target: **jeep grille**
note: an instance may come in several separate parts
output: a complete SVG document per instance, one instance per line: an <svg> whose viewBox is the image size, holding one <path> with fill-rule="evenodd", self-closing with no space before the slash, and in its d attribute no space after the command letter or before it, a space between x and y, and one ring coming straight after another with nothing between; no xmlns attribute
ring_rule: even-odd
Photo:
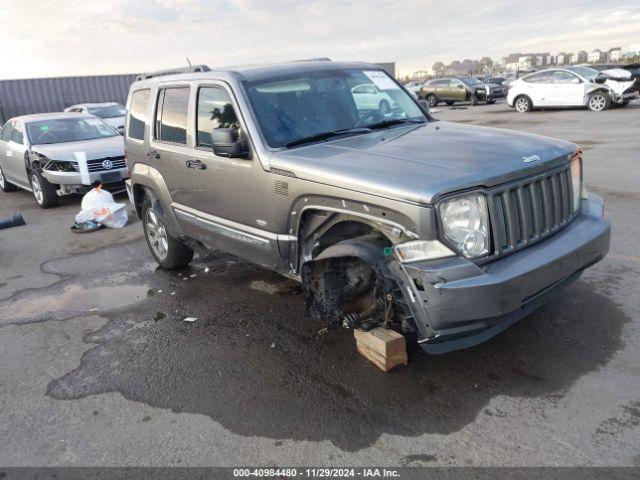
<svg viewBox="0 0 640 480"><path fill-rule="evenodd" d="M494 250L488 259L494 259L524 248L553 234L568 225L578 214L572 210L572 187L570 167L566 165L561 168L490 190L488 200Z"/></svg>

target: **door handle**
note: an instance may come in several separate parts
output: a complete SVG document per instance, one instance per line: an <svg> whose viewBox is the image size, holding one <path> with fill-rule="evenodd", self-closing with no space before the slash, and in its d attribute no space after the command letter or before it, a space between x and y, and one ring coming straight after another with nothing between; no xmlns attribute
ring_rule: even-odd
<svg viewBox="0 0 640 480"><path fill-rule="evenodd" d="M187 160L185 163L188 168L190 168L198 170L203 170L207 169L206 164L199 160Z"/></svg>
<svg viewBox="0 0 640 480"><path fill-rule="evenodd" d="M156 159L156 160L160 158L160 154L156 151L154 150L147 152L147 157L151 159Z"/></svg>

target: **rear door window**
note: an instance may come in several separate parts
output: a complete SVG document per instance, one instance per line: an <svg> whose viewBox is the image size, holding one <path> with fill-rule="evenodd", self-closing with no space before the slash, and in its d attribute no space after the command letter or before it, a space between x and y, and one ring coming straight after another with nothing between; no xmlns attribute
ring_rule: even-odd
<svg viewBox="0 0 640 480"><path fill-rule="evenodd" d="M189 95L190 91L189 87L171 87L160 90L156 113L156 118L155 139L166 142L186 145L186 140L188 113Z"/></svg>
<svg viewBox="0 0 640 480"><path fill-rule="evenodd" d="M145 130L145 126L148 120L148 107L150 95L150 89L136 91L132 95L129 113L127 137L139 140L144 140Z"/></svg>
<svg viewBox="0 0 640 480"><path fill-rule="evenodd" d="M568 72L562 71L555 71L553 77L553 83L579 83L579 79L574 75Z"/></svg>

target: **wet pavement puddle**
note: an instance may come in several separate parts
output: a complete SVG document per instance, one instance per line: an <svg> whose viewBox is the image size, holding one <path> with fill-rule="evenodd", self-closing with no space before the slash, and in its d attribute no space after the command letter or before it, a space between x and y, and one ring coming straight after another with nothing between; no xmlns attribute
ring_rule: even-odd
<svg viewBox="0 0 640 480"><path fill-rule="evenodd" d="M38 296L31 296L27 298L18 300L13 303L3 307L0 318L9 319L35 317L65 312L88 313L98 313L132 305L145 298L148 290L147 285L118 285L87 288L79 284L73 284L65 287L61 293Z"/></svg>

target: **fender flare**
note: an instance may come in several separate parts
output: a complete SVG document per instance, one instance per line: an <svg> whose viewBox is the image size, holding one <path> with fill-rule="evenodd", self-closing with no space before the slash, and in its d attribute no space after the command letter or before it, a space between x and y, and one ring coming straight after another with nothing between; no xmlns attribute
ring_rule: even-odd
<svg viewBox="0 0 640 480"><path fill-rule="evenodd" d="M160 206L166 226L171 234L178 237L183 235L181 229L171 206L171 198L169 190L162 176L158 170L145 164L138 163L133 166L131 174L131 181L134 199L134 206L137 214L140 218L143 192L150 190L152 193L152 199Z"/></svg>
<svg viewBox="0 0 640 480"><path fill-rule="evenodd" d="M384 252L384 248L388 245L384 242L384 238L377 234L373 233L341 241L326 248L310 261L317 261L330 258L347 257L354 257L359 259L372 266L378 267L386 258Z"/></svg>

